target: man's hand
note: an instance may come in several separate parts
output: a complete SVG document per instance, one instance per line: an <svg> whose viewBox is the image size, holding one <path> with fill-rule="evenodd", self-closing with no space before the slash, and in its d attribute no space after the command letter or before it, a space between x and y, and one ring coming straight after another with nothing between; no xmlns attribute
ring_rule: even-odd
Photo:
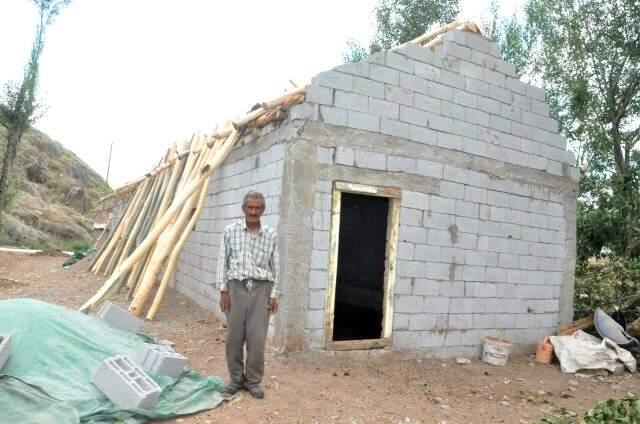
<svg viewBox="0 0 640 424"><path fill-rule="evenodd" d="M227 291L221 291L220 299L219 303L221 311L227 315L230 311L230 307L231 305L230 298Z"/></svg>
<svg viewBox="0 0 640 424"><path fill-rule="evenodd" d="M278 304L277 299L273 298L269 298L268 305L268 311L269 315L272 315L276 313L278 309Z"/></svg>

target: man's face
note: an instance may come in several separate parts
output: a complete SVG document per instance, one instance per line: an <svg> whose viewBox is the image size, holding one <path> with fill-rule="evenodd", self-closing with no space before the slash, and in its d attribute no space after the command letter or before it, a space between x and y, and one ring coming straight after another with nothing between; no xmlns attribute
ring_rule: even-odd
<svg viewBox="0 0 640 424"><path fill-rule="evenodd" d="M259 223L261 215L264 211L263 210L261 201L257 198L253 198L249 197L246 201L246 206L243 207L243 211L245 216L246 222L249 224L254 224Z"/></svg>

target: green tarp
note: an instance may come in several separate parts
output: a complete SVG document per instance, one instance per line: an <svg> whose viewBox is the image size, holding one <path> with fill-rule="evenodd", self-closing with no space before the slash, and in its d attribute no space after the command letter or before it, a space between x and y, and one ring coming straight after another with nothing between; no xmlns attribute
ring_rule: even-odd
<svg viewBox="0 0 640 424"><path fill-rule="evenodd" d="M11 356L0 372L0 423L111 423L115 422L142 423L152 419L163 419L213 408L223 401L220 392L223 382L216 376L205 377L194 371L186 372L177 379L159 375L150 375L163 388L160 400L153 409L147 410L119 408L109 401L91 382L93 372L103 359L120 354L133 356L150 339L113 328L100 320L82 313L31 299L11 299L0 301L0 333L11 333Z"/></svg>

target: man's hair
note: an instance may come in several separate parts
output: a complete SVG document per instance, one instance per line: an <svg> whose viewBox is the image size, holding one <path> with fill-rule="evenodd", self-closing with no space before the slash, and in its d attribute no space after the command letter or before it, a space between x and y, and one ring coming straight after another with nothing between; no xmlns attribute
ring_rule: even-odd
<svg viewBox="0 0 640 424"><path fill-rule="evenodd" d="M261 202L263 212L264 211L266 207L266 202L264 196L259 192L251 190L252 191L247 192L244 197L243 199L242 208L245 208L247 205L247 199L251 198L254 199L259 199Z"/></svg>

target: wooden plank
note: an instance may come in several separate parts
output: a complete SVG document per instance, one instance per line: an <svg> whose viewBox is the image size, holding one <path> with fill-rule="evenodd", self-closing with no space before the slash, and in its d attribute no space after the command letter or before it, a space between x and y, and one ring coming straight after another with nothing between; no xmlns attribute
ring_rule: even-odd
<svg viewBox="0 0 640 424"><path fill-rule="evenodd" d="M573 334L576 330L583 330L590 327L594 324L594 314L583 318L573 322L572 323L559 326L556 334L560 336Z"/></svg>
<svg viewBox="0 0 640 424"><path fill-rule="evenodd" d="M329 350L360 350L382 348L386 347L391 346L391 338L384 338L382 339L351 340L343 341L336 341L328 342L326 348Z"/></svg>
<svg viewBox="0 0 640 424"><path fill-rule="evenodd" d="M390 338L392 334L393 322L393 311L396 271L397 246L398 240L400 209L400 198L396 197L389 200L389 212L387 234L387 245L385 265L384 297L383 304L383 312L382 335L384 339Z"/></svg>
<svg viewBox="0 0 640 424"><path fill-rule="evenodd" d="M334 316L335 306L335 297L337 273L339 237L341 202L341 192L334 183L332 194L331 220L328 274L328 280L325 307L324 334L325 336L325 348L330 349L329 346L333 339Z"/></svg>
<svg viewBox="0 0 640 424"><path fill-rule="evenodd" d="M401 190L396 187L383 187L352 183L344 182L340 181L336 181L334 184L335 188L341 191L346 192L369 195L384 197L392 197L397 198L401 197Z"/></svg>

